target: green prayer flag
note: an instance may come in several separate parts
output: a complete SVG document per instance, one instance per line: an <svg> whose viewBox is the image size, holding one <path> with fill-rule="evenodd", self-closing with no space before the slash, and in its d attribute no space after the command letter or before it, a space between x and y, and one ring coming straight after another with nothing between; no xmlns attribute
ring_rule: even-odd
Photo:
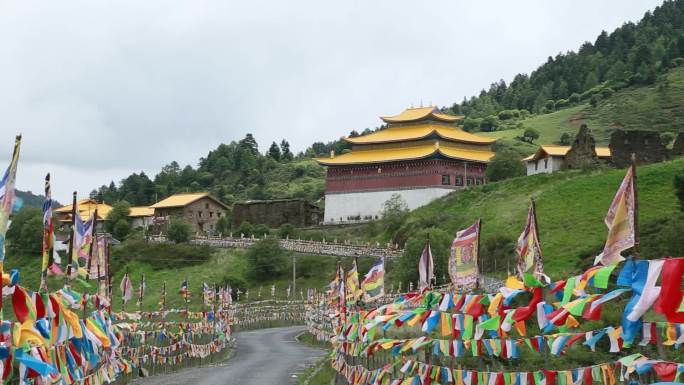
<svg viewBox="0 0 684 385"><path fill-rule="evenodd" d="M570 301L572 297L573 291L576 285L576 281L577 277L572 277L567 280L567 281L564 288L563 297L561 301L561 305L565 305Z"/></svg>
<svg viewBox="0 0 684 385"><path fill-rule="evenodd" d="M485 330L496 330L499 328L500 322L500 316L498 315L496 316L491 318L479 324L480 329Z"/></svg>
<svg viewBox="0 0 684 385"><path fill-rule="evenodd" d="M470 315L465 315L464 320L464 329L463 338L464 340L471 339L472 339L473 335L473 317Z"/></svg>
<svg viewBox="0 0 684 385"><path fill-rule="evenodd" d="M609 266L607 266L599 269L593 278L595 288L607 289L609 278L613 271L617 266L617 264Z"/></svg>
<svg viewBox="0 0 684 385"><path fill-rule="evenodd" d="M588 301L588 298L582 300L571 306L568 310L572 316L580 316L583 314L583 310L586 305Z"/></svg>
<svg viewBox="0 0 684 385"><path fill-rule="evenodd" d="M523 276L523 282L526 287L542 287L545 286L532 275L533 274L528 273L524 273Z"/></svg>

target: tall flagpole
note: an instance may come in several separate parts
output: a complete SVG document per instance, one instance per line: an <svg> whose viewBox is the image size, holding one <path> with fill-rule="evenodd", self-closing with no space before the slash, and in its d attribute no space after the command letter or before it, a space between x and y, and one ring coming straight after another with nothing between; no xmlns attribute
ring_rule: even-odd
<svg viewBox="0 0 684 385"><path fill-rule="evenodd" d="M75 190L73 193L72 208L71 235L69 241L69 246L67 262L65 280L65 286L68 286L69 284L72 271L73 253L74 241L74 232L78 230L74 228L75 226L77 211L77 193Z"/></svg>
<svg viewBox="0 0 684 385"><path fill-rule="evenodd" d="M476 289L480 289L480 277L481 271L480 250L480 244L481 226L482 220L478 218L477 231L477 240L476 267L477 271L476 280Z"/></svg>
<svg viewBox="0 0 684 385"><path fill-rule="evenodd" d="M40 291L46 294L48 290L47 279L47 275L52 247L53 227L51 206L52 207L50 179L50 173L48 173L45 178L45 200L43 210L44 219L43 220L43 240L42 257L41 276Z"/></svg>
<svg viewBox="0 0 684 385"><path fill-rule="evenodd" d="M634 226L634 254L636 259L640 259L640 235L638 217L639 204L638 203L637 175L636 155L633 152L631 155L632 181L632 188L634 200L633 220Z"/></svg>

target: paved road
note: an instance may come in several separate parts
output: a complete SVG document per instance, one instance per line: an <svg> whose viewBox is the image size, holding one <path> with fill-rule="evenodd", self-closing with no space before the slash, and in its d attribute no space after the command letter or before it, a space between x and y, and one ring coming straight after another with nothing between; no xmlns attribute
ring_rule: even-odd
<svg viewBox="0 0 684 385"><path fill-rule="evenodd" d="M273 385L298 384L296 375L312 364L325 354L325 351L308 347L295 341L295 336L306 329L302 326L266 329L236 333L237 349L232 358L220 366L193 368L166 375L161 375L137 380L132 384L151 385Z"/></svg>

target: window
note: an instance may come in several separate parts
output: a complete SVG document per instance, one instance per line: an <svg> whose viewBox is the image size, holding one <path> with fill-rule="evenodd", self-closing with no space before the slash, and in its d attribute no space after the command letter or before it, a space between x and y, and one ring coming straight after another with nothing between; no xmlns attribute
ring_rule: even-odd
<svg viewBox="0 0 684 385"><path fill-rule="evenodd" d="M476 178L475 180L475 184L477 185L481 185L482 183L482 179L480 178Z"/></svg>
<svg viewBox="0 0 684 385"><path fill-rule="evenodd" d="M202 218L202 211L198 211L198 217L201 218Z"/></svg>
<svg viewBox="0 0 684 385"><path fill-rule="evenodd" d="M469 186L474 184L474 182L473 178L469 177L468 179L467 177L467 185Z"/></svg>
<svg viewBox="0 0 684 385"><path fill-rule="evenodd" d="M209 209L209 204L207 203L205 203L205 209Z"/></svg>
<svg viewBox="0 0 684 385"><path fill-rule="evenodd" d="M214 213L210 211L209 213L209 217L212 218L213 218L213 215Z"/></svg>
<svg viewBox="0 0 684 385"><path fill-rule="evenodd" d="M544 159L544 168L547 169L548 167L548 158Z"/></svg>
<svg viewBox="0 0 684 385"><path fill-rule="evenodd" d="M463 185L463 181L462 176L455 176L455 185L457 186L461 186Z"/></svg>
<svg viewBox="0 0 684 385"><path fill-rule="evenodd" d="M536 162L535 160L535 171L538 170L538 165L539 165L537 160Z"/></svg>
<svg viewBox="0 0 684 385"><path fill-rule="evenodd" d="M217 217L220 218L221 216L221 212L217 212Z"/></svg>
<svg viewBox="0 0 684 385"><path fill-rule="evenodd" d="M443 174L442 177L442 185L450 185L450 176L447 174Z"/></svg>

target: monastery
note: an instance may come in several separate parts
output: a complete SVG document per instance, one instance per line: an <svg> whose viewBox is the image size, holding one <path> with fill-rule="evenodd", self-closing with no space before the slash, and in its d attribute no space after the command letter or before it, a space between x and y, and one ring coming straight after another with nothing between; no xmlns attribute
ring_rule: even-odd
<svg viewBox="0 0 684 385"><path fill-rule="evenodd" d="M380 117L388 125L384 129L362 136L344 138L353 145L351 151L343 154L330 153L330 157L315 159L322 165L327 166L324 223L340 223L362 220L379 219L385 202L394 194L399 194L407 204L409 209L415 209L455 190L486 183L485 171L488 163L494 155L492 147L496 139L483 137L469 133L456 126L456 122L464 117L445 114L432 107L410 108L397 115Z"/></svg>

